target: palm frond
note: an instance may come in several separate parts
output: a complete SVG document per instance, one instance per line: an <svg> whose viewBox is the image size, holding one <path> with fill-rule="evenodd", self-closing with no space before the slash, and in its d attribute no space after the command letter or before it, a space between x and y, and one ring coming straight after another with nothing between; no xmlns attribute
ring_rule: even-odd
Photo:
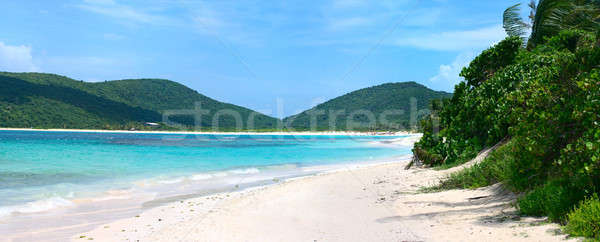
<svg viewBox="0 0 600 242"><path fill-rule="evenodd" d="M561 30L550 25L546 24L549 18L552 18L552 16L559 16L555 13L563 11L566 12L570 12L573 5L573 0L539 0L534 10L535 12L532 24L531 34L528 41L527 47L530 49L534 47L538 44L543 42L544 37L553 35L559 32Z"/></svg>
<svg viewBox="0 0 600 242"><path fill-rule="evenodd" d="M508 36L518 36L523 37L526 33L526 31L529 26L523 20L520 15L520 3L512 6L508 8L504 11L503 18L503 27Z"/></svg>
<svg viewBox="0 0 600 242"><path fill-rule="evenodd" d="M588 31L597 31L600 27L599 17L600 15L600 8L592 4L588 3L580 5L573 4L567 8L563 8L555 9L546 20L543 24L547 28L553 28L558 31L566 29L578 29Z"/></svg>
<svg viewBox="0 0 600 242"><path fill-rule="evenodd" d="M598 17L600 16L600 1L596 0L540 0L537 5L534 21L532 25L532 31L528 43L528 48L532 48L543 41L545 37L554 35L563 30L570 29L577 29L589 31L598 31L600 28L600 22Z"/></svg>

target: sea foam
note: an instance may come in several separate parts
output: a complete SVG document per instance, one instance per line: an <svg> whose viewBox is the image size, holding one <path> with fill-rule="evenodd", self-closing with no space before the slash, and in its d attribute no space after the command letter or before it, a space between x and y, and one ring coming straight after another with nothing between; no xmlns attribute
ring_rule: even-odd
<svg viewBox="0 0 600 242"><path fill-rule="evenodd" d="M0 217L7 216L16 213L33 213L46 211L52 209L61 207L65 207L73 205L74 203L68 200L61 197L55 196L57 197L52 197L35 201L24 203L26 204L20 205L0 207Z"/></svg>

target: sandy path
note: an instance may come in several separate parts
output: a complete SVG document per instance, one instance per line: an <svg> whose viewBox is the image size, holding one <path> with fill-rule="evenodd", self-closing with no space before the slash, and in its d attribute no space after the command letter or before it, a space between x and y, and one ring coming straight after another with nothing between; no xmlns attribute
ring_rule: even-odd
<svg viewBox="0 0 600 242"><path fill-rule="evenodd" d="M447 175L448 171L436 171L429 169L402 169L408 162L401 162L356 169L351 169L287 181L274 185L251 190L191 199L173 203L146 211L139 216L118 221L74 237L75 242L92 238L97 241L317 241L555 241L564 240L565 235L555 235L559 225L543 223L543 219L519 218L510 204L514 199L514 195L505 191L498 185L473 191L455 190L438 193L418 194L419 186L436 183L440 177Z"/></svg>

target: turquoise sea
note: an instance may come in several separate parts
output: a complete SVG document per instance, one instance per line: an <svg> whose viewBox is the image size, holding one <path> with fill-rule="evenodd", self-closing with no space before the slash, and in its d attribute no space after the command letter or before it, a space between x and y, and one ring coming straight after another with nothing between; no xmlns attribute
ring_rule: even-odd
<svg viewBox="0 0 600 242"><path fill-rule="evenodd" d="M401 139L408 136L356 136L328 135L304 136L280 135L212 135L124 133L21 131L0 131L0 218L47 211L58 208L66 208L80 205L82 201L96 201L116 199L130 199L136 194L143 194L146 200L154 200L187 194L199 194L229 189L265 184L286 178L312 174L323 171L359 164L374 163L409 154L411 147L396 144L389 141Z"/></svg>

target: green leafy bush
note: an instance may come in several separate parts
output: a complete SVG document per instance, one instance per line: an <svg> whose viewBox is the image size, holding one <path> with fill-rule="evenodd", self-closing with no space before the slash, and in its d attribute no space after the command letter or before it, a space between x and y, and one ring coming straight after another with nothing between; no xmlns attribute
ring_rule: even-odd
<svg viewBox="0 0 600 242"><path fill-rule="evenodd" d="M472 62L467 68L463 69L460 75L466 79L469 86L476 86L490 78L498 71L508 65L513 63L522 45L522 39L517 37L513 37L505 41L502 41L492 48L484 51L472 61Z"/></svg>
<svg viewBox="0 0 600 242"><path fill-rule="evenodd" d="M568 214L568 221L569 221L565 227L565 231L573 235L578 236L582 236L590 238L594 238L600 241L600 201L597 195L595 195L583 201L582 201L578 207Z"/></svg>
<svg viewBox="0 0 600 242"><path fill-rule="evenodd" d="M510 142L503 145L496 150L491 152L489 156L480 163L464 169L456 173L451 174L448 178L442 180L438 186L433 190L454 189L473 189L488 186L506 180L506 178L511 171L509 165L512 162L513 156L514 143Z"/></svg>
<svg viewBox="0 0 600 242"><path fill-rule="evenodd" d="M514 45L505 43L520 40L509 38L482 54L462 73L466 80L456 86L453 98L443 103L442 107L424 120L423 139L415 145L415 149L432 157L440 157L444 164L458 164L467 160L483 148L488 147L508 136L511 141L500 158L497 151L484 162L454 175L441 183L444 188L475 188L501 181L514 191L526 193L518 202L521 212L528 215L547 216L553 221L567 223L569 212L586 197L600 193L600 45L598 33L590 33L574 30L568 30L556 34L530 51L519 49L512 61L506 64L506 56L489 54L499 48ZM439 159L430 159L431 165L440 165ZM493 65L495 57L499 65Z"/></svg>
<svg viewBox="0 0 600 242"><path fill-rule="evenodd" d="M509 120L505 113L507 108L505 94L515 89L520 79L520 68L508 65L518 59L522 52L521 46L522 40L516 36L504 40L486 51L469 65L461 74L467 80L457 85L452 99L444 102L438 110L434 110L433 116L424 120L422 126L424 135L422 140L415 145L415 147L441 155L446 164L459 164L467 161L476 156L478 152L486 146L494 145L508 135ZM429 165L441 165L436 163L429 164L427 160L423 162ZM495 62L493 58L502 58ZM480 73L489 73L484 75Z"/></svg>
<svg viewBox="0 0 600 242"><path fill-rule="evenodd" d="M551 221L560 222L565 221L567 213L572 210L575 205L585 197L581 190L574 187L561 181L552 181L542 186L536 188L522 197L518 199L518 205L521 212L526 215L541 216L547 216Z"/></svg>

